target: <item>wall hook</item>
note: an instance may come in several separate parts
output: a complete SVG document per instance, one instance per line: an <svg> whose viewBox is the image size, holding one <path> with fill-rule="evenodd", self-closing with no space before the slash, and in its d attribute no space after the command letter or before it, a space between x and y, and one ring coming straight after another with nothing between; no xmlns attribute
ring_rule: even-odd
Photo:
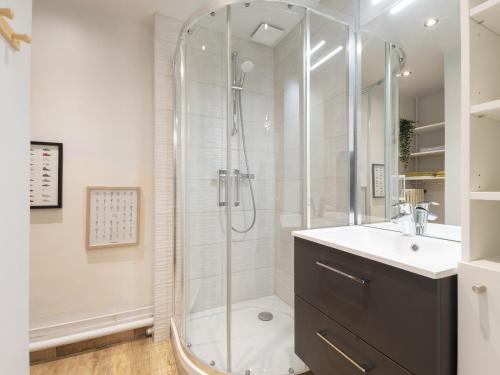
<svg viewBox="0 0 500 375"><path fill-rule="evenodd" d="M12 39L25 42L25 43L30 44L32 40L30 36L28 34L24 34L12 33L11 35Z"/></svg>
<svg viewBox="0 0 500 375"><path fill-rule="evenodd" d="M0 16L3 16L12 20L13 18L14 20L14 12L9 8L0 8Z"/></svg>
<svg viewBox="0 0 500 375"><path fill-rule="evenodd" d="M27 34L15 33L5 19L5 18L14 19L14 12L9 8L0 8L0 33L9 43L16 51L19 51L21 47L21 43L19 42L31 43L31 37Z"/></svg>

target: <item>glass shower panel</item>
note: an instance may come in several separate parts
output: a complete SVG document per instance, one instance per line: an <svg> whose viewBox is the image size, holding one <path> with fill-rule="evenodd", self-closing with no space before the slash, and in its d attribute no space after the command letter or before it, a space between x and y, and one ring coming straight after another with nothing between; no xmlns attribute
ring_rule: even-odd
<svg viewBox="0 0 500 375"><path fill-rule="evenodd" d="M230 13L233 87L230 93L233 99L230 147L231 159L231 189L232 193L231 212L232 230L231 241L231 308L229 317L231 326L231 371L235 374L269 374L286 375L291 368L298 374L306 368L294 353L293 324L293 253L291 230L302 228L302 158L301 147L302 51L304 8L283 3L263 1L231 5Z"/></svg>
<svg viewBox="0 0 500 375"><path fill-rule="evenodd" d="M222 371L227 371L227 280L226 267L227 233L226 228L228 207L226 203L227 147L226 141L227 107L227 37L226 33L227 13L225 7L202 18L187 32L185 44L185 70L186 104L185 127L182 140L184 147L184 168L182 176L184 180L184 205L185 211L183 247L185 252L184 280L185 284L185 340L192 353L206 363Z"/></svg>
<svg viewBox="0 0 500 375"><path fill-rule="evenodd" d="M309 143L307 159L310 182L308 194L309 216L309 223L311 228L338 226L349 224L349 155L348 149L349 99L349 75L348 52L349 30L347 26L311 12L309 18L310 35L309 40L309 85L310 89L309 108Z"/></svg>
<svg viewBox="0 0 500 375"><path fill-rule="evenodd" d="M399 74L401 71L401 63L403 54L400 48L396 45L386 41L386 78L385 85L386 121L385 128L386 134L385 153L385 173L386 179L385 183L386 191L385 197L386 211L385 209L386 220L390 220L397 211L396 204L400 202L400 197L404 192L400 185L399 166Z"/></svg>
<svg viewBox="0 0 500 375"><path fill-rule="evenodd" d="M384 195L374 189L375 180L374 173L383 168L385 161L385 52L385 42L371 33L361 31L362 52L361 57L361 114L357 128L357 154L358 176L358 224L367 224L386 221L385 211L386 207Z"/></svg>
<svg viewBox="0 0 500 375"><path fill-rule="evenodd" d="M185 114L184 79L184 72L185 42L182 38L179 43L174 62L175 96L175 114L173 124L174 138L176 143L174 160L176 176L174 183L175 199L175 232L174 236L175 240L174 291L174 314L176 325L181 341L185 344L185 320L184 265L184 257L185 251L184 242L185 210L184 171L185 149L184 144L185 136L184 132Z"/></svg>

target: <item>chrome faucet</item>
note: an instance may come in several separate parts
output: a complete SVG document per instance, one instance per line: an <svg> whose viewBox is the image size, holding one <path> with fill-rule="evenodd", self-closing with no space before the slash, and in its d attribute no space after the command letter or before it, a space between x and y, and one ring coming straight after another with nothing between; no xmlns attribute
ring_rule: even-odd
<svg viewBox="0 0 500 375"><path fill-rule="evenodd" d="M397 215L391 218L391 222L401 224L401 232L405 235L411 236L414 235L425 235L427 228L427 222L437 220L438 216L429 212L431 205L439 206L439 203L433 202L422 202L417 204L414 209L411 203L399 203L394 205L393 207L397 207L399 211Z"/></svg>
<svg viewBox="0 0 500 375"><path fill-rule="evenodd" d="M439 206L440 204L436 202L421 202L416 205L415 210L415 229L417 235L425 235L427 231L427 221L434 221L438 219L438 216L430 212L430 206Z"/></svg>
<svg viewBox="0 0 500 375"><path fill-rule="evenodd" d="M398 208L398 214L391 218L391 222L395 223L399 223L401 226L401 231L403 235L411 236L415 234L415 220L414 211L413 207L411 203L399 203L392 206Z"/></svg>

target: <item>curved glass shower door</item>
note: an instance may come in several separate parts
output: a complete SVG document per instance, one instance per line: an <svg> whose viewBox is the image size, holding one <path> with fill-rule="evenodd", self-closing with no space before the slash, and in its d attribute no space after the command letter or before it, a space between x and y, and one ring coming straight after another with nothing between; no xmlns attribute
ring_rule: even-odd
<svg viewBox="0 0 500 375"><path fill-rule="evenodd" d="M228 125L231 129L230 135L231 168L234 176L231 180L232 189L231 216L230 287L231 305L228 311L230 339L231 372L235 374L274 374L303 373L307 366L294 354L293 273L293 249L291 231L303 228L303 201L304 167L302 145L304 126L302 99L304 95L303 64L306 9L278 2L254 2L230 5L230 35L232 82L232 117Z"/></svg>
<svg viewBox="0 0 500 375"><path fill-rule="evenodd" d="M349 171L349 123L352 100L349 61L350 30L348 20L339 21L318 11L278 1L254 1L246 3L241 2L208 11L205 16L195 19L183 30L176 62L177 89L176 160L176 227L175 312L176 326L186 350L203 366L238 375L303 373L307 368L294 351L294 255L292 231L312 228L348 225L350 212Z"/></svg>
<svg viewBox="0 0 500 375"><path fill-rule="evenodd" d="M204 17L186 31L184 43L184 89L185 115L178 134L178 141L182 145L177 153L178 175L182 172L182 185L178 188L183 194L183 206L184 218L181 236L183 241L184 275L185 344L194 355L211 367L224 371L228 370L227 301L227 281L226 263L228 234L227 229L229 206L227 205L228 185L227 132L227 13L225 7Z"/></svg>

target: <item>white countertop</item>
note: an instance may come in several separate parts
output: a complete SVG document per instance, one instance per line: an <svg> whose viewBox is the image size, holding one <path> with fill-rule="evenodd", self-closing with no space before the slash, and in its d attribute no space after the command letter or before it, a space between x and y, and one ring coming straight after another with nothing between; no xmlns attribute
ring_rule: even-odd
<svg viewBox="0 0 500 375"><path fill-rule="evenodd" d="M427 237L432 237L447 240L461 242L462 238L461 233L461 227L459 226L431 223L429 222L427 225L427 233L424 235ZM396 223L388 222L380 222L382 223L366 224L364 225L376 228L401 232L401 225Z"/></svg>
<svg viewBox="0 0 500 375"><path fill-rule="evenodd" d="M365 226L348 226L341 227L295 231L293 236L310 241L382 263L433 279L443 278L457 274L457 266L460 259L461 243L452 241L419 236L407 237L398 232L386 230ZM411 248L415 243L420 248L416 252Z"/></svg>

